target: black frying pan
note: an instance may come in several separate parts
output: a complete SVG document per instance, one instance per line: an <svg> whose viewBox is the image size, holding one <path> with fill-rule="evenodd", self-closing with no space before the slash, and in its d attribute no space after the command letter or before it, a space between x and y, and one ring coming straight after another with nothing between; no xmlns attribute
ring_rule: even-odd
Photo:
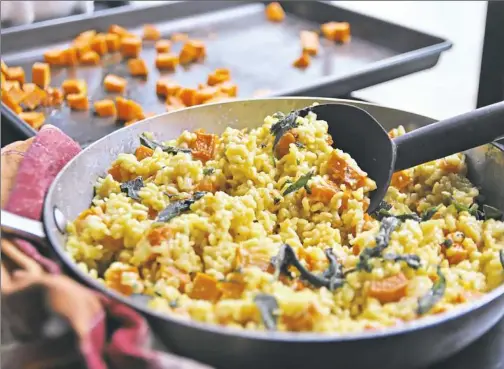
<svg viewBox="0 0 504 369"><path fill-rule="evenodd" d="M383 331L365 332L352 335L280 333L241 331L190 321L183 321L149 310L142 301L122 296L98 283L76 267L65 252L65 235L61 230L65 219L72 219L89 206L93 193L93 185L98 177L103 175L116 156L122 152L133 152L138 145L138 135L145 131L155 132L158 138L165 140L176 137L185 129L205 128L208 132L221 133L226 127L247 128L259 125L266 115L279 111L287 112L305 107L313 103L343 103L358 106L371 114L388 130L402 124L408 129L423 127L435 121L422 116L371 104L331 99L291 98L239 101L195 107L155 117L115 132L91 145L69 163L57 177L48 192L44 206L43 223L31 221L25 222L2 211L2 229L47 244L72 275L96 289L138 310L150 321L152 327L166 346L178 353L223 368L273 368L277 369L290 368L393 369L424 368L461 350L489 330L504 314L504 285L474 302L440 315L431 316ZM467 152L470 180L481 188L488 204L504 209L504 187L501 182L504 177L504 152L491 145L485 145Z"/></svg>

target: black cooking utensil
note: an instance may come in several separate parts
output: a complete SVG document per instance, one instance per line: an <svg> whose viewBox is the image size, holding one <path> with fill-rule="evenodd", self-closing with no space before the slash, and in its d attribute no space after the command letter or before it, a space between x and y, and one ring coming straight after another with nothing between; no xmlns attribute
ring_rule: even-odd
<svg viewBox="0 0 504 369"><path fill-rule="evenodd" d="M504 102L500 102L420 128L392 140L376 119L364 110L353 105L341 104L327 104L315 106L309 109L317 114L318 119L327 121L329 125L329 134L333 137L334 146L350 154L362 169L368 173L369 177L376 181L377 189L370 194L370 204L368 212L374 211L385 195L393 173L408 168L463 151L494 141L504 135Z"/></svg>

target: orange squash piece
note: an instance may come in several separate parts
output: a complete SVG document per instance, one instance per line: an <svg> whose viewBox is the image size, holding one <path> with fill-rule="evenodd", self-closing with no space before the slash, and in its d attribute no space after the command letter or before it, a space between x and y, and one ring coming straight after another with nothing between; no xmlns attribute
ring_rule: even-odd
<svg viewBox="0 0 504 369"><path fill-rule="evenodd" d="M467 259L469 255L468 251L459 243L453 243L452 246L443 250L446 258L448 261L450 265L455 265Z"/></svg>
<svg viewBox="0 0 504 369"><path fill-rule="evenodd" d="M108 171L108 173L112 176L115 181L122 182L122 172L121 168L118 164L114 164Z"/></svg>
<svg viewBox="0 0 504 369"><path fill-rule="evenodd" d="M49 51L44 52L44 58L45 62L51 65L58 66L60 66L65 65L65 61L63 51L61 50L47 50Z"/></svg>
<svg viewBox="0 0 504 369"><path fill-rule="evenodd" d="M179 63L179 59L176 54L168 53L161 53L156 56L155 60L155 64L158 69L163 69L174 70L178 64Z"/></svg>
<svg viewBox="0 0 504 369"><path fill-rule="evenodd" d="M189 88L181 88L177 94L177 97L179 97L185 106L191 106L195 105L196 101L196 96L197 90Z"/></svg>
<svg viewBox="0 0 504 369"><path fill-rule="evenodd" d="M9 67L7 68L7 72L5 75L6 79L10 81L17 81L21 84L20 85L24 84L25 80L25 73L23 68L19 66L15 67Z"/></svg>
<svg viewBox="0 0 504 369"><path fill-rule="evenodd" d="M154 152L155 151L145 146L142 145L138 147L135 152L135 155L138 161L140 161L148 157L151 157L153 154Z"/></svg>
<svg viewBox="0 0 504 369"><path fill-rule="evenodd" d="M339 185L344 183L352 189L356 189L360 187L364 184L367 174L358 168L357 169L350 166L341 155L335 150L330 154L327 165L327 170L329 175L334 182Z"/></svg>
<svg viewBox="0 0 504 369"><path fill-rule="evenodd" d="M147 235L147 239L152 246L157 246L161 244L164 240L167 240L173 237L174 233L172 229L170 227L166 226L161 226L163 227L158 227L150 229ZM142 146L139 147L143 147L143 144Z"/></svg>
<svg viewBox="0 0 504 369"><path fill-rule="evenodd" d="M185 106L181 99L177 96L168 96L166 102L166 110L169 112L179 110L184 108Z"/></svg>
<svg viewBox="0 0 504 369"><path fill-rule="evenodd" d="M293 62L293 66L300 69L304 69L308 67L310 65L311 61L310 57L308 53L303 52L300 57Z"/></svg>
<svg viewBox="0 0 504 369"><path fill-rule="evenodd" d="M321 25L321 29L322 33L328 40L345 43L350 40L350 24L347 22L329 22Z"/></svg>
<svg viewBox="0 0 504 369"><path fill-rule="evenodd" d="M191 278L189 274L184 272L177 268L173 266L168 266L164 268L163 269L163 277L175 277L179 282L179 290L182 292L186 291L185 290L185 286L191 282Z"/></svg>
<svg viewBox="0 0 504 369"><path fill-rule="evenodd" d="M90 45L91 49L100 55L105 55L108 51L107 43L105 34L101 33L99 34L98 34L90 41Z"/></svg>
<svg viewBox="0 0 504 369"><path fill-rule="evenodd" d="M281 5L277 2L273 2L269 4L268 4L265 9L266 18L271 21L274 22L282 22L285 18L285 13Z"/></svg>
<svg viewBox="0 0 504 369"><path fill-rule="evenodd" d="M7 80L3 82L1 87L2 89L2 91L9 91L13 89L21 89L21 86L19 82L17 81L9 81Z"/></svg>
<svg viewBox="0 0 504 369"><path fill-rule="evenodd" d="M212 181L210 177L204 177L204 179L199 182L196 187L196 191L201 191L215 193L218 189L218 188L217 184Z"/></svg>
<svg viewBox="0 0 504 369"><path fill-rule="evenodd" d="M219 299L221 293L217 285L218 281L213 277L203 273L197 273L193 285L193 287L190 293L190 297L194 299L198 299L210 301L215 301Z"/></svg>
<svg viewBox="0 0 504 369"><path fill-rule="evenodd" d="M316 55L318 54L319 46L319 37L317 33L311 31L307 31L305 30L300 32L300 39L303 52L304 52L312 56Z"/></svg>
<svg viewBox="0 0 504 369"><path fill-rule="evenodd" d="M132 76L142 76L144 77L148 75L148 71L147 66L144 60L142 59L133 58L128 60L128 67L129 71Z"/></svg>
<svg viewBox="0 0 504 369"><path fill-rule="evenodd" d="M63 99L63 95L62 91L58 88L48 87L46 90L47 95L43 102L42 101L42 105L47 106L54 106L59 105L62 103ZM26 83L25 86L27 85Z"/></svg>
<svg viewBox="0 0 504 369"><path fill-rule="evenodd" d="M182 87L178 84L169 80L165 79L161 79L157 81L156 86L156 93L161 96L172 96L177 95L180 90Z"/></svg>
<svg viewBox="0 0 504 369"><path fill-rule="evenodd" d="M219 68L209 74L207 79L207 83L210 87L211 86L217 85L230 80L231 78L230 72L229 69L225 68Z"/></svg>
<svg viewBox="0 0 504 369"><path fill-rule="evenodd" d="M46 100L48 95L47 92L41 89L34 84L25 84L24 87L26 95L23 99L23 103L28 109L32 110L43 104Z"/></svg>
<svg viewBox="0 0 504 369"><path fill-rule="evenodd" d="M16 114L18 114L22 112L22 109L20 105L15 102L12 98L9 93L3 91L1 95L2 101L7 106Z"/></svg>
<svg viewBox="0 0 504 369"><path fill-rule="evenodd" d="M76 48L75 47L71 47L62 51L63 64L67 66L74 66L78 64L78 52Z"/></svg>
<svg viewBox="0 0 504 369"><path fill-rule="evenodd" d="M129 34L129 32L124 28L116 24L113 24L109 26L108 33L117 35L120 37L128 36Z"/></svg>
<svg viewBox="0 0 504 369"><path fill-rule="evenodd" d="M100 63L100 55L96 52L91 50L86 52L80 57L80 61L82 64L89 65L96 65Z"/></svg>
<svg viewBox="0 0 504 369"><path fill-rule="evenodd" d="M14 82L12 87L11 87L4 93L8 93L13 101L17 104L20 104L26 96L26 91L20 88L19 82L17 81L6 81L6 83L9 83Z"/></svg>
<svg viewBox="0 0 504 369"><path fill-rule="evenodd" d="M127 84L127 80L121 77L112 74L108 74L104 79L104 87L107 92L118 93L123 93L125 89Z"/></svg>
<svg viewBox="0 0 504 369"><path fill-rule="evenodd" d="M337 194L337 189L334 187L330 185L325 186L321 184L315 184L310 187L311 191L311 195L310 193L309 198L316 202L321 202L325 204L328 204L331 200L333 196Z"/></svg>
<svg viewBox="0 0 504 369"><path fill-rule="evenodd" d="M184 42L188 40L189 38L189 36L185 33L176 33L178 32L171 34L171 41L175 43L180 42Z"/></svg>
<svg viewBox="0 0 504 369"><path fill-rule="evenodd" d="M133 287L129 285L123 283L123 273L131 273L138 274L138 270L136 267L127 265L124 269L114 269L110 268L105 271L104 278L106 286L124 295L128 296L133 293Z"/></svg>
<svg viewBox="0 0 504 369"><path fill-rule="evenodd" d="M230 97L236 97L238 88L237 85L229 81L225 81L225 82L218 84L217 86L220 92Z"/></svg>
<svg viewBox="0 0 504 369"><path fill-rule="evenodd" d="M155 48L158 54L159 53L166 53L170 52L171 48L171 42L168 40L160 40L155 43Z"/></svg>
<svg viewBox="0 0 504 369"><path fill-rule="evenodd" d="M294 143L296 142L296 138L293 133L289 132L286 132L280 139L277 144L275 148L275 151L277 158L281 158L289 153L290 149L290 144Z"/></svg>
<svg viewBox="0 0 504 369"><path fill-rule="evenodd" d="M126 36L128 37L123 37L120 42L120 50L121 54L125 57L138 57L142 49L142 43L141 39L135 36Z"/></svg>
<svg viewBox="0 0 504 369"><path fill-rule="evenodd" d="M71 94L67 95L67 102L69 107L74 110L89 110L89 102L88 98L85 94L79 93L74 93L76 94Z"/></svg>
<svg viewBox="0 0 504 369"><path fill-rule="evenodd" d="M402 190L406 188L413 182L413 178L409 173L409 171L405 170L397 172L395 172L392 176L391 181L391 185L395 187L400 190Z"/></svg>
<svg viewBox="0 0 504 369"><path fill-rule="evenodd" d="M83 55L90 51L92 51L90 45L88 41L80 41L72 43L72 46L76 51L77 56L80 62L80 59L81 61Z"/></svg>
<svg viewBox="0 0 504 369"><path fill-rule="evenodd" d="M233 273L228 276L229 280L225 281L219 281L217 286L221 293L221 298L228 299L240 299L245 289L246 285L243 279L243 276L237 273Z"/></svg>
<svg viewBox="0 0 504 369"><path fill-rule="evenodd" d="M399 274L391 276L379 281L372 281L368 292L368 296L378 299L381 303L385 303L396 302L406 295L406 291L408 284L408 280L403 273L399 273Z"/></svg>
<svg viewBox="0 0 504 369"><path fill-rule="evenodd" d="M143 28L143 39L145 40L156 41L160 39L161 38L161 34L157 27L151 24L145 24Z"/></svg>
<svg viewBox="0 0 504 369"><path fill-rule="evenodd" d="M81 79L70 79L63 81L62 86L62 88L65 96L69 94L81 94L85 95L87 92L87 85L85 80Z"/></svg>
<svg viewBox="0 0 504 369"><path fill-rule="evenodd" d="M7 74L7 71L8 67L6 63L2 60L1 61L1 73L6 74Z"/></svg>
<svg viewBox="0 0 504 369"><path fill-rule="evenodd" d="M100 100L95 102L94 105L94 109L97 115L101 117L107 117L114 116L118 113L117 112L115 104L113 100L105 99L104 100Z"/></svg>
<svg viewBox="0 0 504 369"><path fill-rule="evenodd" d="M119 50L120 46L120 36L116 34L111 33L107 33L106 35L105 33L105 41L107 46L108 52L115 52Z"/></svg>
<svg viewBox="0 0 504 369"><path fill-rule="evenodd" d="M18 114L20 118L27 123L33 128L37 130L40 128L45 121L45 117L43 113L39 112L22 112Z"/></svg>
<svg viewBox="0 0 504 369"><path fill-rule="evenodd" d="M195 105L199 105L202 104L211 99L217 94L218 94L219 90L217 87L205 87L207 88L200 89L196 91L195 100Z"/></svg>
<svg viewBox="0 0 504 369"><path fill-rule="evenodd" d="M217 143L217 136L213 134L208 134L201 130L196 130L196 139L188 146L191 148L193 157L200 160L204 163L209 160L213 158L215 150Z"/></svg>
<svg viewBox="0 0 504 369"><path fill-rule="evenodd" d="M95 30L89 30L81 33L74 39L74 43L83 43L87 42L88 43L94 38L97 33Z"/></svg>
<svg viewBox="0 0 504 369"><path fill-rule="evenodd" d="M184 65L197 61L203 60L206 55L206 50L205 46L202 41L196 40L188 40L183 46L181 50L179 55L179 59L180 63Z"/></svg>
<svg viewBox="0 0 504 369"><path fill-rule="evenodd" d="M33 64L32 69L32 82L36 84L39 88L45 89L49 86L51 79L50 69L49 65L50 64L37 62Z"/></svg>
<svg viewBox="0 0 504 369"><path fill-rule="evenodd" d="M137 103L132 100L130 100L120 97L116 97L117 116L119 120L128 121L144 119L144 114L141 106Z"/></svg>

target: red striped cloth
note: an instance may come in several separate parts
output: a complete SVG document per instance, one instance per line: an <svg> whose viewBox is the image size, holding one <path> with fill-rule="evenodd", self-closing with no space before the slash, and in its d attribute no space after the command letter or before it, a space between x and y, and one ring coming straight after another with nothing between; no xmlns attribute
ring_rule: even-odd
<svg viewBox="0 0 504 369"><path fill-rule="evenodd" d="M67 368L112 369L132 368L137 369L158 369L165 368L204 369L209 367L171 354L154 351L150 348L150 330L144 318L130 308L85 287L61 274L57 264L41 255L33 245L23 240L2 240L2 315L9 324L15 343L2 348L2 368L17 369L32 367L43 369ZM41 129L31 144L19 143L2 149L2 186L12 189L8 195L2 189L2 203L8 211L33 219L40 219L45 193L57 174L69 160L80 151L81 147L57 128L47 125ZM9 259L9 267L4 259ZM19 269L12 273L13 267Z"/></svg>

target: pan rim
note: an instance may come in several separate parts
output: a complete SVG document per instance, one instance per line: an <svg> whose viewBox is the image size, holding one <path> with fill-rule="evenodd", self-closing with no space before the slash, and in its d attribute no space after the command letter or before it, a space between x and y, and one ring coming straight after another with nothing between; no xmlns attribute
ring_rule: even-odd
<svg viewBox="0 0 504 369"><path fill-rule="evenodd" d="M96 141L84 149L67 163L54 179L46 195L44 202L42 222L51 248L63 264L67 268L83 282L90 287L101 292L108 297L118 301L142 313L144 317L161 319L186 328L199 330L210 333L245 339L291 343L332 343L371 340L408 334L416 331L428 329L457 319L479 309L504 296L504 283L475 301L463 305L444 313L431 315L396 326L375 331L366 331L346 334L303 332L280 332L244 330L222 326L217 324L205 323L194 320L184 320L168 314L150 308L106 287L79 268L66 251L64 245L60 245L52 231L48 228L47 223L54 223L52 217L53 211L49 200L52 196L62 175L72 163L87 152L89 148L99 144L110 136L131 128L131 126L122 128ZM436 121L436 119L379 104L342 99L317 97L272 97L270 98L236 99L231 101L204 105L204 106L243 103L254 101L286 100L315 101L322 103L348 103L366 106L374 106L409 114ZM503 148L498 145L491 144L500 151L504 153ZM134 125L143 124L157 116L145 120ZM184 110L197 109L202 106L193 106ZM163 116L177 112L166 112ZM503 311L500 318L504 315Z"/></svg>

